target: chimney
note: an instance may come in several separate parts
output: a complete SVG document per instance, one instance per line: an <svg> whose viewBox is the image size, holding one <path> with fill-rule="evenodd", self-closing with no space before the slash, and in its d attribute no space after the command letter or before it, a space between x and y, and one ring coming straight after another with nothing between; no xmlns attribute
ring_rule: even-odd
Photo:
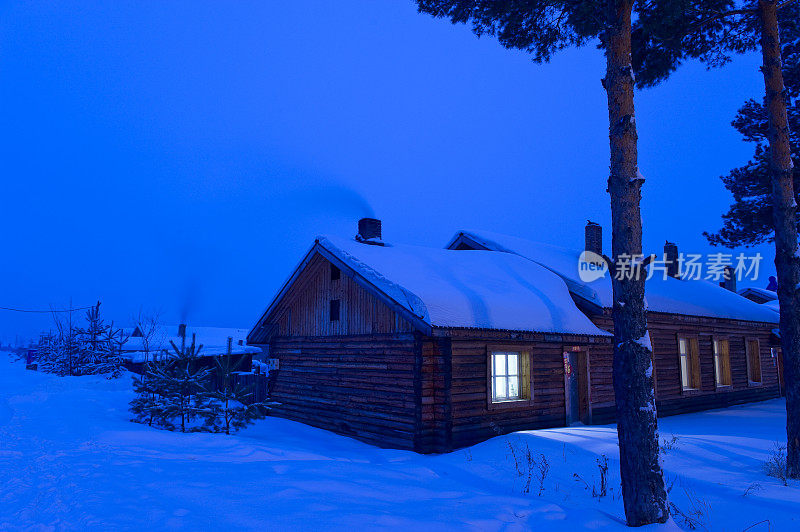
<svg viewBox="0 0 800 532"><path fill-rule="evenodd" d="M674 278L680 279L680 268L678 248L676 244L666 241L664 245L664 259L667 270L667 275Z"/></svg>
<svg viewBox="0 0 800 532"><path fill-rule="evenodd" d="M358 222L358 233L355 239L361 242L376 245L383 245L382 239L381 222L379 219L371 218L361 218Z"/></svg>
<svg viewBox="0 0 800 532"><path fill-rule="evenodd" d="M185 338L186 334L186 324L179 324L178 331L178 337Z"/></svg>
<svg viewBox="0 0 800 532"><path fill-rule="evenodd" d="M726 265L724 269L723 281L718 284L727 290L737 293L736 279L735 270L731 265Z"/></svg>
<svg viewBox="0 0 800 532"><path fill-rule="evenodd" d="M595 253L598 255L602 255L602 227L598 224L588 220L585 229L585 250Z"/></svg>

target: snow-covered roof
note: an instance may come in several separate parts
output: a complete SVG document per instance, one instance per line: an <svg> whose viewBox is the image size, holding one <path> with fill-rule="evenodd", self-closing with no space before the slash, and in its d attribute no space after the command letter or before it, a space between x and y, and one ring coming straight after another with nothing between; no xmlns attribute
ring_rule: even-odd
<svg viewBox="0 0 800 532"><path fill-rule="evenodd" d="M776 299L761 304L762 307L767 308L777 313L781 312L780 311L779 305L779 301Z"/></svg>
<svg viewBox="0 0 800 532"><path fill-rule="evenodd" d="M258 353L262 351L259 347L245 345L248 329L236 328L204 327L186 326L186 344L191 343L193 333L197 345L203 345L200 356L208 356L223 355L227 353L227 338L232 337L232 354ZM173 352L170 341L180 347L182 339L178 334L179 330L178 325L165 325L157 328L150 336L148 344L150 354L165 352L169 354ZM130 336L122 347L122 356L134 362L144 361L147 357L144 338L137 336Z"/></svg>
<svg viewBox="0 0 800 532"><path fill-rule="evenodd" d="M317 245L338 259L387 297L431 327L472 328L610 336L598 328L575 306L563 279L537 264L513 255L481 251L466 252L406 245L369 245L346 239L322 236L317 238Z"/></svg>
<svg viewBox="0 0 800 532"><path fill-rule="evenodd" d="M774 312L718 285L704 280L681 280L670 277L665 278L657 272L652 278L646 281L645 296L649 311L687 315L775 323L777 319ZM581 251L532 241L526 239L485 231L460 231L452 240L451 245L464 236L487 249L519 255L547 268L561 277L574 294L603 308L612 308L613 294L609 275L591 282L583 282L578 275L578 262Z"/></svg>

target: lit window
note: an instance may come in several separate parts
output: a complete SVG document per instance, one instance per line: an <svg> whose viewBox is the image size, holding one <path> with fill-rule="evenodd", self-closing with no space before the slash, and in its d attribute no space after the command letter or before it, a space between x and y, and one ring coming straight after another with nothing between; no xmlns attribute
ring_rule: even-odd
<svg viewBox="0 0 800 532"><path fill-rule="evenodd" d="M530 397L529 388L528 353L510 352L492 352L490 357L491 369L491 394L492 402L499 402L526 399Z"/></svg>

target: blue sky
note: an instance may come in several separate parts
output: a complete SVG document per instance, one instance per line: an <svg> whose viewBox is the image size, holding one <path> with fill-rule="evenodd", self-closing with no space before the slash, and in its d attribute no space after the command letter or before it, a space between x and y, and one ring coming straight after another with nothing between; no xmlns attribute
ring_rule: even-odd
<svg viewBox="0 0 800 532"><path fill-rule="evenodd" d="M3 253L0 262L0 306L30 308L88 304L102 299L108 317L124 323L138 308L161 309L163 322L176 323L184 313L193 324L249 327L319 233L353 235L356 219L372 211L383 220L386 240L441 246L460 228L481 228L576 247L583 244L583 225L588 218L609 227L607 112L601 80L603 56L593 48L563 51L548 65L536 65L523 53L504 50L491 38L476 39L466 28L418 14L412 1L115 2L0 2L0 217ZM646 251L660 251L665 239L677 242L682 252L709 252L702 230L716 230L731 199L717 177L747 160L752 151L728 124L743 101L764 91L756 55L747 55L716 71L688 63L661 87L636 93L641 169L647 178L642 206ZM0 312L0 339L47 327L47 317ZM770 246L761 247L766 268L773 270Z"/></svg>

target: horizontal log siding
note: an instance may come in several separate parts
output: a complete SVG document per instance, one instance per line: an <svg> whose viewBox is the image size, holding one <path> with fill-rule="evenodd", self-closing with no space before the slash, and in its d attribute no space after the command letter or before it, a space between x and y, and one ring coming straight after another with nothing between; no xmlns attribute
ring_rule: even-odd
<svg viewBox="0 0 800 532"><path fill-rule="evenodd" d="M649 312L648 325L653 345L656 401L659 417L724 407L738 404L769 399L779 396L777 373L777 363L770 355L770 334L775 325L760 323ZM679 334L698 337L701 375L701 386L699 390L684 391L681 387L680 368L677 340ZM732 386L718 389L715 384L714 361L712 339L716 336L729 339ZM745 338L755 338L759 340L763 383L758 386L752 386L748 383ZM593 399L593 423L613 422L614 417L613 388L609 388L611 403L602 403ZM613 327L611 315L605 314L591 318L597 326L610 331ZM611 359L607 369L611 369ZM593 395L595 390L593 381Z"/></svg>
<svg viewBox="0 0 800 532"><path fill-rule="evenodd" d="M412 325L379 299L360 286L343 270L339 280L331 280L330 275L331 266L329 261L320 255L315 255L298 277L268 320L277 324L276 336L325 336L396 333L413 331ZM330 303L331 299L338 299L340 303L340 317L338 321L330 321Z"/></svg>
<svg viewBox="0 0 800 532"><path fill-rule="evenodd" d="M499 408L489 408L487 401L489 394L487 387L487 349L489 344L484 340L471 340L453 339L452 344L452 382L451 387L452 441L453 447L462 447L497 435L519 430L563 426L565 421L565 409L563 344L547 342L522 342L502 341L503 345L513 346L519 350L530 352L530 365L532 377L533 404L522 403L518 406L503 405Z"/></svg>
<svg viewBox="0 0 800 532"><path fill-rule="evenodd" d="M420 344L413 334L339 337L275 337L270 344L270 356L279 359L279 368L271 397L281 404L272 410L276 415L346 435L382 447L414 449L418 412L415 397L415 345Z"/></svg>
<svg viewBox="0 0 800 532"><path fill-rule="evenodd" d="M613 386L612 368L613 358L613 344L609 342L588 347L588 354L590 394L589 396L591 417L591 423L596 424L605 422L605 409L614 408L615 402Z"/></svg>
<svg viewBox="0 0 800 532"><path fill-rule="evenodd" d="M449 338L439 338L435 339L426 339L422 344L421 392L421 410L420 423L416 448L420 452L446 452L452 449L452 420L450 386L451 382L451 343Z"/></svg>

